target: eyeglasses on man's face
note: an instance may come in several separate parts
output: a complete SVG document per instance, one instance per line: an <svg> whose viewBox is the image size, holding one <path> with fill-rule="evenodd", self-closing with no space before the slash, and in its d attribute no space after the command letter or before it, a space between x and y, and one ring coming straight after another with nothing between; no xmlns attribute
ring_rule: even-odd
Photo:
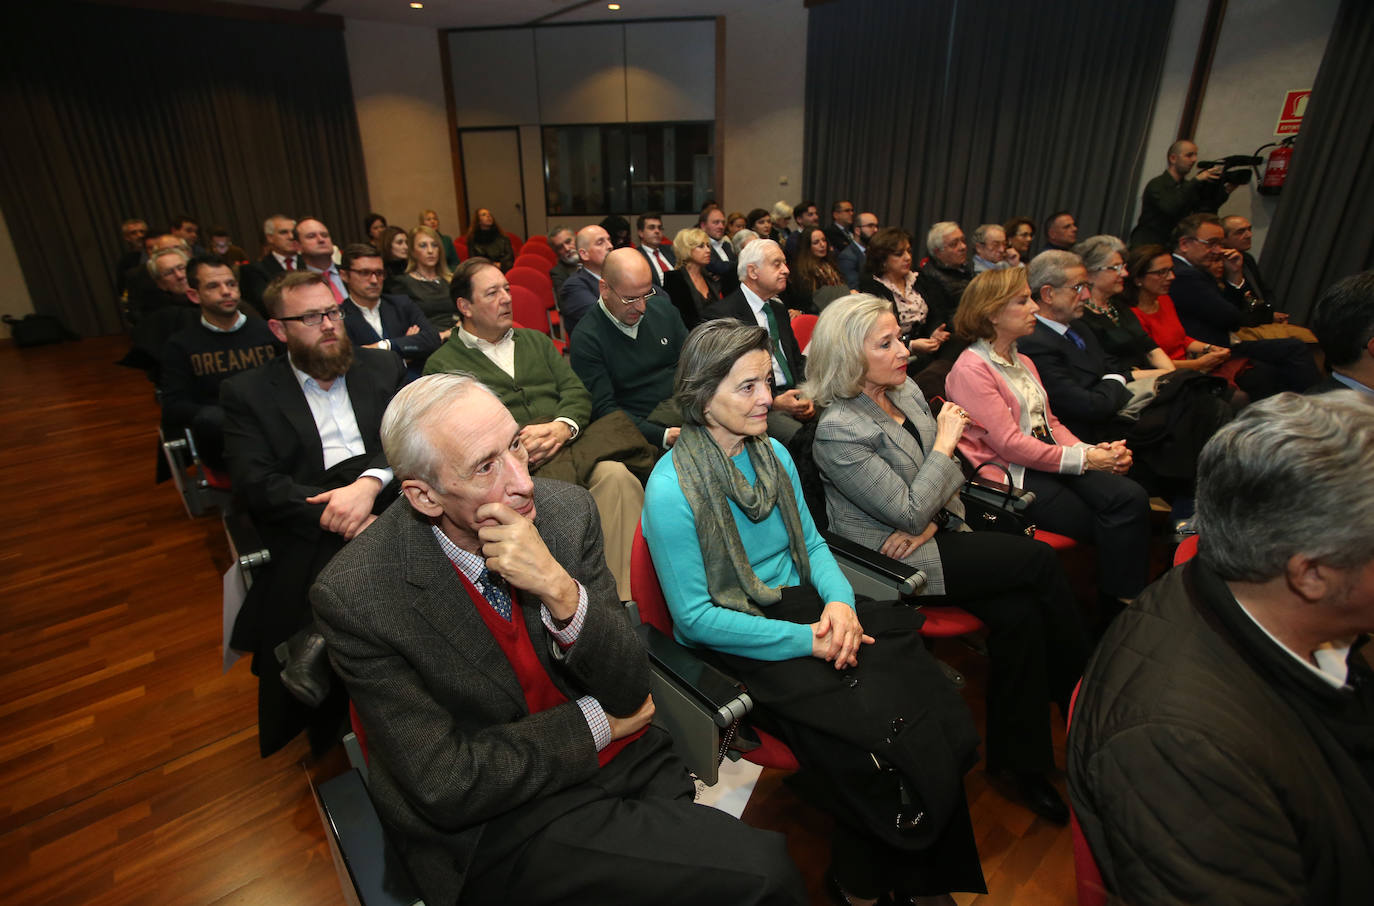
<svg viewBox="0 0 1374 906"><path fill-rule="evenodd" d="M310 312L296 316L279 317L275 320L286 322L298 321L306 327L319 327L324 318L333 323L340 322L344 316L342 309L336 306L323 311Z"/></svg>

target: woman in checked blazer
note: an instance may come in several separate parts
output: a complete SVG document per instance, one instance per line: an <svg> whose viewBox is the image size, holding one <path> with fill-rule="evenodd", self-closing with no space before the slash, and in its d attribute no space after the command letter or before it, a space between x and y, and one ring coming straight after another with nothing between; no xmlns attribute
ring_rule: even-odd
<svg viewBox="0 0 1374 906"><path fill-rule="evenodd" d="M969 417L960 407L946 404L937 420L906 371L908 352L890 302L870 295L852 295L836 301L822 312L809 347L807 392L824 410L817 427L813 455L823 474L830 530L925 571L929 580L921 603L959 605L987 623L990 673L987 697L987 769L1010 775L1023 802L1038 814L1060 824L1067 822L1067 809L1045 775L1054 766L1047 707L1054 700L1064 713L1089 649L1071 589L1055 555L1048 546L1023 536L969 530L958 495L965 476L954 454Z"/></svg>

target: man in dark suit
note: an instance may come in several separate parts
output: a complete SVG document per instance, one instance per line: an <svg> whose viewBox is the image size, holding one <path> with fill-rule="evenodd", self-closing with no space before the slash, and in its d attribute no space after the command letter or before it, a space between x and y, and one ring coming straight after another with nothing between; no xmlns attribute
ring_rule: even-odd
<svg viewBox="0 0 1374 906"><path fill-rule="evenodd" d="M636 248L649 262L653 280L653 287L659 288L663 287L663 277L677 265L675 255L671 246L662 245L663 231L662 216L656 213L645 213L637 217L638 244Z"/></svg>
<svg viewBox="0 0 1374 906"><path fill-rule="evenodd" d="M558 305L564 338L570 340L578 322L593 309L600 297L601 270L604 260L613 247L609 233L599 225L590 225L580 229L576 235L576 248L582 267L567 278L558 297Z"/></svg>
<svg viewBox="0 0 1374 906"><path fill-rule="evenodd" d="M1050 250L1034 257L1028 269L1028 280L1039 309L1034 333L1017 341L1018 351L1032 357L1055 414L1077 437L1093 443L1106 438L1119 411L1133 395L1127 387L1129 372L1109 357L1092 330L1074 328L1073 323L1081 317L1091 290L1082 261L1073 253Z"/></svg>
<svg viewBox="0 0 1374 906"><path fill-rule="evenodd" d="M572 485L530 477L518 423L492 393L468 375L432 374L406 387L387 410L384 443L405 497L323 571L311 592L317 620L370 739L369 791L428 902L584 903L599 902L800 903L805 896L778 835L749 828L718 811L692 804L692 785L665 732L649 724L654 711L646 656L623 613L603 558L601 532L589 493Z"/></svg>
<svg viewBox="0 0 1374 906"><path fill-rule="evenodd" d="M826 237L832 256L837 254L854 240L854 231L855 207L851 201L835 201L832 206L832 222L825 230Z"/></svg>
<svg viewBox="0 0 1374 906"><path fill-rule="evenodd" d="M1317 382L1320 376L1311 355L1302 340L1292 337L1231 342L1231 334L1253 324L1252 298L1248 293L1240 252L1223 246L1224 230L1217 215L1201 212L1184 218L1175 230L1173 259L1175 279L1169 290L1180 321L1187 335L1204 343L1230 348L1233 355L1249 357L1252 367L1236 377L1238 384L1255 400L1283 390L1301 392ZM1224 272L1221 286L1209 270L1220 258Z"/></svg>
<svg viewBox="0 0 1374 906"><path fill-rule="evenodd" d="M323 641L311 631L306 593L315 575L346 542L359 534L390 499L385 493L393 478L382 452L379 434L382 413L405 375L401 360L390 351L354 349L341 325L342 315L322 275L301 271L283 276L266 290L272 333L287 346L287 355L226 380L220 389L225 415L225 454L236 495L244 501L272 557L270 566L254 584L237 619L230 644L236 649L254 653L253 669L259 677L259 729L262 754L271 754L307 726L317 751L333 745L343 721L345 699L323 664ZM289 662L283 671L278 646L289 640Z"/></svg>
<svg viewBox="0 0 1374 906"><path fill-rule="evenodd" d="M1028 280L1040 309L1034 333L1018 341L1018 351L1030 357L1038 370L1052 409L1065 426L1082 440L1105 449L1133 450L1132 477L1149 491L1171 501L1176 521L1192 516L1191 497L1198 453L1216 429L1230 419L1229 406L1215 394L1202 390L1183 392L1204 379L1185 372L1166 385L1155 383L1157 375L1141 374L1139 382L1128 386L1134 375L1130 368L1108 355L1093 329L1075 326L1090 295L1087 271L1077 254L1050 249L1033 258L1027 270Z"/></svg>
<svg viewBox="0 0 1374 906"><path fill-rule="evenodd" d="M1251 223L1246 217L1239 215L1230 215L1221 219L1224 232L1223 241L1225 248L1234 250L1240 254L1242 261L1241 274L1249 292L1257 302L1268 308L1268 313L1276 323L1284 323L1290 319L1287 313L1274 310L1275 300L1272 291L1260 272L1257 261L1250 253L1253 241L1253 228Z"/></svg>
<svg viewBox="0 0 1374 906"><path fill-rule="evenodd" d="M408 382L420 376L427 358L441 343L439 333L412 299L400 294L382 295L382 288L385 277L384 263L376 248L367 244L350 244L343 249L339 269L349 294L342 305L345 328L351 343L356 347L389 349L405 362Z"/></svg>
<svg viewBox="0 0 1374 906"><path fill-rule="evenodd" d="M797 252L797 244L800 240L801 235L811 228L820 227L819 209L816 203L810 200L803 200L798 202L794 209L795 218L797 229L790 233L783 248L786 260L794 263Z"/></svg>
<svg viewBox="0 0 1374 906"><path fill-rule="evenodd" d="M860 279L867 274L865 269L867 245L879 229L879 222L876 214L865 212L857 215L852 242L841 248L836 258L837 266L850 289L857 289Z"/></svg>
<svg viewBox="0 0 1374 906"><path fill-rule="evenodd" d="M299 245L296 235L296 220L279 214L267 218L263 226L264 239L270 251L259 260L242 269L240 277L243 298L264 316L268 315L263 298L267 286L277 277L284 273L303 269L299 254Z"/></svg>
<svg viewBox="0 0 1374 906"><path fill-rule="evenodd" d="M726 214L718 207L709 207L701 212L698 225L707 235L711 250L711 260L705 269L721 277L722 291L728 293L738 285L737 268L738 255L726 234Z"/></svg>
<svg viewBox="0 0 1374 906"><path fill-rule="evenodd" d="M1046 243L1043 250L1071 251L1072 247L1076 244L1079 228L1073 214L1067 211L1057 211L1048 216L1045 220L1043 226L1043 235Z"/></svg>
<svg viewBox="0 0 1374 906"><path fill-rule="evenodd" d="M1374 271L1365 271L1337 282L1322 295L1311 310L1311 328L1318 338L1331 373L1326 379L1310 388L1311 394L1341 389L1351 389L1374 395Z"/></svg>
<svg viewBox="0 0 1374 906"><path fill-rule="evenodd" d="M769 331L772 348L774 380L774 401L768 416L769 434L786 445L800 430L801 423L816 417L813 402L801 398L798 388L805 378L805 361L792 329L787 309L777 296L786 288L789 272L782 249L773 240L755 240L744 247L739 257L738 274L740 285L735 291L708 306L703 313L706 319L735 318L747 324L758 324Z"/></svg>

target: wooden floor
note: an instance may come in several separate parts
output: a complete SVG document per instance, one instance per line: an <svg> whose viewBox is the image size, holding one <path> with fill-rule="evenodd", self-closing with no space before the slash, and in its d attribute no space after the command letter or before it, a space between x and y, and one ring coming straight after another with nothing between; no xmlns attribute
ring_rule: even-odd
<svg viewBox="0 0 1374 906"><path fill-rule="evenodd" d="M189 520L171 485L154 485L156 408L150 385L140 373L113 365L125 349L119 337L26 350L0 346L0 668L0 904L331 904L343 902L310 793L308 775L323 779L345 769L340 748L314 763L301 739L270 759L259 759L255 725L255 683L244 662L221 673L220 587L230 558L217 518ZM1074 902L1070 835L1012 804L975 768L966 783L990 895L956 897L961 904L1057 904ZM765 772L745 817L785 832L814 893L825 865L828 819L796 799L773 772ZM945 642L937 652L969 673L967 700L981 722L984 663L956 642ZM1058 763L1063 764L1061 725L1055 731Z"/></svg>

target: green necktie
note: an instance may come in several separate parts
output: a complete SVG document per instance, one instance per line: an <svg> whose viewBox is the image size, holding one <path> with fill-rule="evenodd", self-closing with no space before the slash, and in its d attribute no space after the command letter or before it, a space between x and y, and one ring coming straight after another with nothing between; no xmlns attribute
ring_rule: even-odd
<svg viewBox="0 0 1374 906"><path fill-rule="evenodd" d="M771 304L771 300L764 300L764 311L767 318L773 354L780 365L785 381L785 387L780 389L790 389L793 385L793 376L780 341L780 328Z"/></svg>

